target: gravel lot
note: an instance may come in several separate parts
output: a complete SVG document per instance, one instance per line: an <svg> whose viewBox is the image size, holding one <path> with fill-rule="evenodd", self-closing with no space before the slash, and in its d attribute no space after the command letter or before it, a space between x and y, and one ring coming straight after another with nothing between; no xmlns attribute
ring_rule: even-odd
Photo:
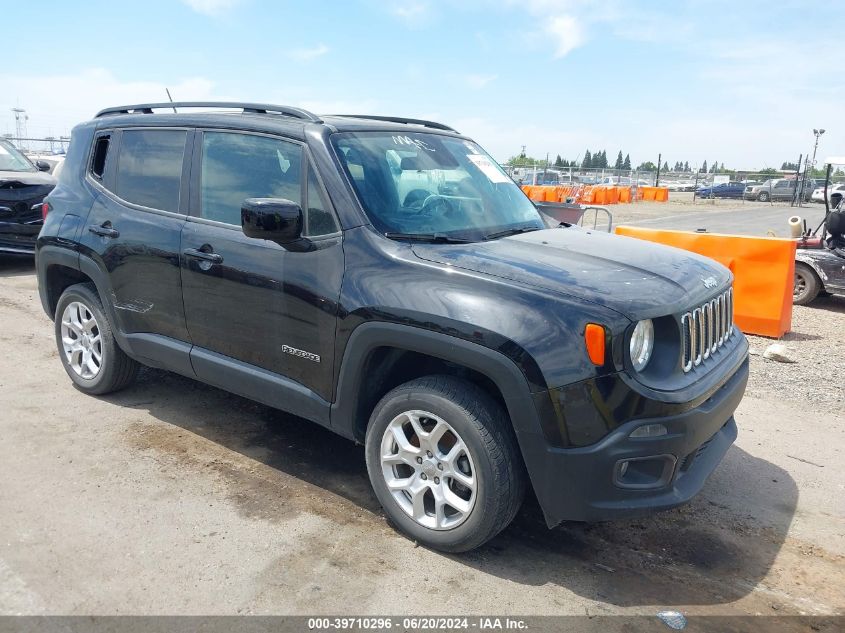
<svg viewBox="0 0 845 633"><path fill-rule="evenodd" d="M86 397L72 387L58 361L50 322L41 310L31 261L0 257L0 339L6 352L0 365L0 536L0 614L302 614L646 614L669 608L689 614L845 614L845 502L842 353L845 300L830 298L794 312L794 332L783 339L799 362L790 366L753 357L750 390L736 414L741 435L701 493L689 506L641 520L589 525L570 523L548 531L530 500L512 526L486 546L465 556L448 556L416 547L387 526L367 483L362 449L316 426L179 376L149 369L126 391L103 398ZM761 352L770 340L753 338L752 346Z"/></svg>
<svg viewBox="0 0 845 633"><path fill-rule="evenodd" d="M845 357L842 346L845 341L845 296L829 296L819 298L809 306L793 306L792 332L787 333L779 342L784 344L793 363L784 363L763 358L762 354L775 340L763 337L748 336L751 347L751 373L747 394L760 397L784 400L818 410L826 410L841 417L845 408Z"/></svg>

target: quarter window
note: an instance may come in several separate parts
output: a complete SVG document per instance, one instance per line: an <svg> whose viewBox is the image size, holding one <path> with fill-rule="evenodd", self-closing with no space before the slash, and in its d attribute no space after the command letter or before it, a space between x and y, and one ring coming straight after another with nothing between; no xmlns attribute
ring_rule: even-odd
<svg viewBox="0 0 845 633"><path fill-rule="evenodd" d="M178 213L183 158L187 132L180 130L123 130L120 142L118 166L115 189L118 196L129 202L147 207Z"/></svg>
<svg viewBox="0 0 845 633"><path fill-rule="evenodd" d="M202 145L201 194L200 217L230 224L240 226L242 202L248 198L275 198L291 200L302 207L302 151L299 145L270 137L224 132L204 132Z"/></svg>
<svg viewBox="0 0 845 633"><path fill-rule="evenodd" d="M309 165L308 178L307 208L305 235L311 237L329 234L337 231L337 226L333 216L326 206L313 166Z"/></svg>
<svg viewBox="0 0 845 633"><path fill-rule="evenodd" d="M94 152L92 160L91 171L93 176L98 180L102 180L105 172L106 160L108 152L110 140L110 135L104 135L97 138L95 142Z"/></svg>

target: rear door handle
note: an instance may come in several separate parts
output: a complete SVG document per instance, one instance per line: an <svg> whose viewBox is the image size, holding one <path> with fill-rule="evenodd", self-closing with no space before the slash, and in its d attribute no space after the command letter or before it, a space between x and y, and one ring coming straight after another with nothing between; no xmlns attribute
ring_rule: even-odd
<svg viewBox="0 0 845 633"><path fill-rule="evenodd" d="M111 223L107 221L100 225L91 225L88 230L92 233L103 237L112 238L117 238L120 234L118 230L112 228Z"/></svg>
<svg viewBox="0 0 845 633"><path fill-rule="evenodd" d="M188 248L190 249L184 249L183 254L187 256L209 262L215 264L219 264L223 262L223 257L219 254L212 252L207 252L197 249Z"/></svg>

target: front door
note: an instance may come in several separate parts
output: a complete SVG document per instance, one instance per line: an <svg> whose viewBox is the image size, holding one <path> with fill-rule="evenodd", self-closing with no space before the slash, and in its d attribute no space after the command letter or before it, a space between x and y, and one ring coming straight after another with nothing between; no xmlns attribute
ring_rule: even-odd
<svg viewBox="0 0 845 633"><path fill-rule="evenodd" d="M182 231L181 252L183 291L187 325L198 359L193 363L199 377L225 387L218 378L201 374L218 372L210 363L214 362L239 375L267 375L255 368L292 380L327 401L331 400L337 306L344 264L340 232L321 183L308 158L304 144L268 135L209 130L196 132L192 184L192 213ZM246 237L241 230L240 211L245 198L280 198L294 201L303 208L309 248L292 250L270 241ZM241 389L246 396L254 393Z"/></svg>

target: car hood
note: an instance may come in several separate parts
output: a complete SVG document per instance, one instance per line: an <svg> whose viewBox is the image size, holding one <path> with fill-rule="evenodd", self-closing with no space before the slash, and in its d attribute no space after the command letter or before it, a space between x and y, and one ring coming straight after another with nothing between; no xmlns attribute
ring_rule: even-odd
<svg viewBox="0 0 845 633"><path fill-rule="evenodd" d="M704 302L726 288L732 279L731 271L713 260L690 252L642 240L571 227L542 230L490 241L465 244L413 244L413 252L420 259L488 275L586 300L610 308L634 320L679 312Z"/></svg>
<svg viewBox="0 0 845 633"><path fill-rule="evenodd" d="M54 177L48 173L39 171L33 172L5 171L0 170L0 187L8 186L14 183L19 183L23 186L36 185L55 185L56 181Z"/></svg>

